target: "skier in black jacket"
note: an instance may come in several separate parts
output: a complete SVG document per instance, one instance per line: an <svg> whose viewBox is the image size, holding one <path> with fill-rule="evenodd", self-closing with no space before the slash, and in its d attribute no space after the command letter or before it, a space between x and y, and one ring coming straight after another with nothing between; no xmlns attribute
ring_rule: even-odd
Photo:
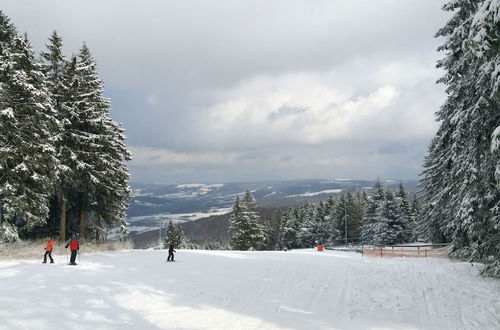
<svg viewBox="0 0 500 330"><path fill-rule="evenodd" d="M171 242L169 245L169 249L168 250L169 254L167 260L168 261L174 261L174 252L177 252L174 250L174 246Z"/></svg>

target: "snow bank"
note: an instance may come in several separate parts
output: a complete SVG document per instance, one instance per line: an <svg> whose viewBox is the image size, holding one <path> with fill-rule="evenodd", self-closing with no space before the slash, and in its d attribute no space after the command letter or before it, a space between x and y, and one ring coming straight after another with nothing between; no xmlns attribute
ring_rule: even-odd
<svg viewBox="0 0 500 330"><path fill-rule="evenodd" d="M47 240L24 240L11 243L0 243L0 261L11 260L25 260L41 258L45 252L44 248L47 246ZM83 242L81 245L82 250L88 253L94 253L119 250L130 249L134 246L131 241L117 241L119 240L112 241L96 243L94 242ZM52 254L54 256L61 257L60 260L64 257L67 252L65 248L65 243L56 242Z"/></svg>
<svg viewBox="0 0 500 330"><path fill-rule="evenodd" d="M441 259L363 259L360 254L347 252L300 250L284 252L248 252L179 250L174 264L165 262L166 251L139 251L135 250L96 255L82 255L79 266L67 266L59 255L54 265L31 262L0 262L0 329L290 329L498 329L500 310L500 281L478 277L478 267Z"/></svg>

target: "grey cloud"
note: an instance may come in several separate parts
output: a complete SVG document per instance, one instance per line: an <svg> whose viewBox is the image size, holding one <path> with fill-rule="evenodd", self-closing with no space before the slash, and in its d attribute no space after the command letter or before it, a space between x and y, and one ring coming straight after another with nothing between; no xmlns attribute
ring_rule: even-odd
<svg viewBox="0 0 500 330"><path fill-rule="evenodd" d="M386 144L382 146L378 151L382 154L399 154L404 153L409 151L409 146L399 143L389 143L391 144Z"/></svg>
<svg viewBox="0 0 500 330"><path fill-rule="evenodd" d="M302 113L307 112L308 109L304 107L283 106L282 106L277 110L270 113L267 117L270 121L273 121L285 116L295 115L298 114Z"/></svg>
<svg viewBox="0 0 500 330"><path fill-rule="evenodd" d="M265 161L271 158L270 157L269 155L262 152L247 152L243 154L237 157L236 156L236 161L244 162L245 161Z"/></svg>
<svg viewBox="0 0 500 330"><path fill-rule="evenodd" d="M289 162L293 161L294 157L291 155L285 155L280 157L280 161L285 162Z"/></svg>

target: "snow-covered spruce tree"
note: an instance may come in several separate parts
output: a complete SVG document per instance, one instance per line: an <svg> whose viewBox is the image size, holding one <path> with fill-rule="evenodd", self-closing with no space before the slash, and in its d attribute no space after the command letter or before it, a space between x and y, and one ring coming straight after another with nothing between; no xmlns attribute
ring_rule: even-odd
<svg viewBox="0 0 500 330"><path fill-rule="evenodd" d="M231 238L230 243L233 250L243 250L256 249L260 248L264 239L263 229L259 223L259 216L256 210L256 204L255 200L249 191L246 191L244 195L240 200L239 195L235 201L233 208L233 213L230 219L230 225L229 229Z"/></svg>
<svg viewBox="0 0 500 330"><path fill-rule="evenodd" d="M164 248L169 248L169 244L173 244L174 248L182 248L186 242L186 239L184 233L180 224L174 224L170 220L166 230L166 234L164 240Z"/></svg>
<svg viewBox="0 0 500 330"><path fill-rule="evenodd" d="M436 113L440 126L436 135L431 142L427 155L424 160L424 168L422 181L424 192L422 196L423 206L419 227L419 234L425 239L435 242L446 242L452 239L452 229L446 227L452 222L457 205L453 205L453 183L460 178L453 178L453 162L459 155L461 146L457 141L457 119L460 115L460 110L463 99L460 92L466 92L459 76L467 74L472 58L469 54L463 52L461 45L467 36L471 20L471 16L477 9L477 1L462 0L450 2L443 8L448 11L458 10L444 28L438 31L437 36L446 37L447 41L438 50L447 52L447 56L438 62L438 67L445 69L447 73L438 81L447 85L448 99L438 112Z"/></svg>
<svg viewBox="0 0 500 330"><path fill-rule="evenodd" d="M348 218L348 235L353 239L359 239L361 235L362 223L362 219L365 213L366 207L366 195L356 193L355 196L348 192L347 195L347 200L351 210L350 214L350 218Z"/></svg>
<svg viewBox="0 0 500 330"><path fill-rule="evenodd" d="M2 60L7 57L7 52L12 48L13 40L17 36L17 32L13 24L11 23L9 18L0 10L0 59ZM2 195L0 195L0 241L16 241L19 237L17 229L14 225L4 220L2 202ZM6 104L0 104L0 120L2 120L3 116L8 114L5 110L9 106ZM0 131L0 139L2 139L0 143L0 153L6 152L3 139ZM0 161L0 177L2 176L3 170L2 164Z"/></svg>
<svg viewBox="0 0 500 330"><path fill-rule="evenodd" d="M0 229L0 236L8 231L10 239L15 238L17 232L14 226L14 220L20 220L27 230L31 230L36 227L45 223L49 211L48 200L52 192L52 179L56 163L55 152L53 144L58 125L50 99L41 65L36 61L33 50L26 37L16 36L15 29L4 14L0 12L0 150Z"/></svg>
<svg viewBox="0 0 500 330"><path fill-rule="evenodd" d="M176 229L172 221L169 221L169 223L166 229L166 232L164 240L164 244L163 248L169 248L170 243L171 244L174 244L174 247L177 239L177 234Z"/></svg>
<svg viewBox="0 0 500 330"><path fill-rule="evenodd" d="M243 247L246 243L245 237L242 236L244 232L241 228L245 227L244 219L243 214L240 197L238 194L233 205L232 212L229 222L229 226L230 244L233 249L237 249L239 247Z"/></svg>
<svg viewBox="0 0 500 330"><path fill-rule="evenodd" d="M333 238L339 243L340 241L345 242L346 234L346 220L347 222L347 237L351 242L353 238L358 238L360 235L360 224L363 212L354 202L353 196L348 191L342 191L340 195L337 197L334 209L332 214L333 222L333 231L331 232L337 235Z"/></svg>
<svg viewBox="0 0 500 330"><path fill-rule="evenodd" d="M326 244L329 240L331 236L331 226L330 219L328 215L328 209L327 203L320 202L316 208L314 215L315 220L311 229L313 235L313 239L315 244Z"/></svg>
<svg viewBox="0 0 500 330"><path fill-rule="evenodd" d="M394 199L394 196L390 190L385 190L381 207L378 208L374 224L373 231L372 242L377 245L391 245L403 242L406 234L406 224L405 222L406 218L401 209L398 201Z"/></svg>
<svg viewBox="0 0 500 330"><path fill-rule="evenodd" d="M410 207L411 217L410 215L409 225L412 229L412 236L411 241L415 241L419 240L419 233L418 229L419 217L421 213L422 207L420 202L417 196L417 194L414 194L413 197Z"/></svg>
<svg viewBox="0 0 500 330"><path fill-rule="evenodd" d="M187 242L187 240L183 230L181 224L177 223L179 224L175 224L176 233L177 237L177 245L174 245L179 248L183 248L186 246Z"/></svg>
<svg viewBox="0 0 500 330"><path fill-rule="evenodd" d="M43 70L46 77L47 87L51 95L52 104L56 113L60 128L55 143L56 154L59 161L55 175L55 180L54 184L55 196L59 226L59 236L61 240L65 241L66 237L66 213L68 196L72 190L76 174L75 169L71 167L73 161L70 159L72 155L71 151L72 147L71 130L67 129L71 124L71 118L75 118L75 114L71 112L72 108L67 106L62 106L72 100L64 99L69 96L65 91L73 81L76 68L76 64L71 68L71 63L68 63L62 53L62 39L55 30L50 37L49 42L46 46L47 49L40 54L43 62ZM66 72L70 67L72 72Z"/></svg>
<svg viewBox="0 0 500 330"><path fill-rule="evenodd" d="M409 202L408 201L408 197L406 192L402 183L400 182L398 191L395 195L396 198L399 202L399 204L403 212L408 216L410 216L411 212L411 207Z"/></svg>
<svg viewBox="0 0 500 330"><path fill-rule="evenodd" d="M444 6L445 11L455 11L453 16L437 35L445 38L445 42L438 50L447 52L445 57L437 64L447 72L439 81L447 86L448 98L436 115L441 126L432 142L425 160L422 183L424 188L422 218L419 228L424 237L436 241L450 240L453 244L451 255L486 261L491 255L498 260L500 256L499 200L500 194L495 178L495 172L499 159L499 153L492 151L491 147L500 119L498 92L498 47L492 49L491 46L498 45L499 28L498 19L498 0L489 1L455 0Z"/></svg>
<svg viewBox="0 0 500 330"><path fill-rule="evenodd" d="M403 240L405 242L410 242L413 237L413 232L415 227L413 214L412 213L411 206L407 198L407 194L402 183L400 181L399 189L395 196L396 200L399 202L399 206L401 213L401 218L402 216L401 222L405 224L405 229L406 231Z"/></svg>
<svg viewBox="0 0 500 330"><path fill-rule="evenodd" d="M243 213L247 220L250 225L249 237L253 243L251 246L253 249L257 249L261 248L264 240L264 234L262 226L260 222L260 217L257 211L256 202L250 191L247 190L244 195L242 199Z"/></svg>
<svg viewBox="0 0 500 330"><path fill-rule="evenodd" d="M495 166L495 174L497 186L497 198L491 209L491 217L486 225L494 231L487 234L486 242L482 243L477 254L479 258L484 259L486 255L493 256L497 260L484 270L485 274L500 276L500 203L498 195L500 188L500 123L498 111L500 104L500 0L484 0L474 16L471 26L468 39L465 44L465 48L474 54L479 66L479 70L484 77L485 84L490 78L490 99L496 109L496 127L491 135L491 144L490 151L493 157L492 161Z"/></svg>
<svg viewBox="0 0 500 330"><path fill-rule="evenodd" d="M316 229L316 220L317 222L315 206L307 203L306 203L299 208L299 229L297 233L297 238L302 248L315 246L316 237L315 233Z"/></svg>
<svg viewBox="0 0 500 330"><path fill-rule="evenodd" d="M299 225L297 217L297 213L295 209L291 209L283 215L281 222L281 233L282 233L280 241L280 247L289 249L298 247L298 241L297 237L299 229Z"/></svg>
<svg viewBox="0 0 500 330"><path fill-rule="evenodd" d="M61 151L61 158L68 160L68 166L72 173L77 174L74 178L74 188L77 193L73 202L79 212L80 237L85 238L87 226L87 217L90 212L110 226L120 223L122 231L126 231L125 213L131 193L128 183L129 176L125 161L130 160L131 155L124 144L125 137L119 123L114 122L110 117L111 107L110 101L103 96L103 82L99 79L96 69L96 64L87 46L84 44L79 53L78 58L72 58L67 65L64 79L66 90L62 106L64 115L68 115L65 130L69 138L68 142Z"/></svg>
<svg viewBox="0 0 500 330"><path fill-rule="evenodd" d="M377 180L374 185L370 196L368 196L366 210L362 219L362 235L367 243L374 244L375 227L378 220L379 211L382 206L382 203L384 199L384 191L378 179Z"/></svg>
<svg viewBox="0 0 500 330"><path fill-rule="evenodd" d="M264 217L260 217L259 219L259 223L262 229L263 236L262 249L267 250L271 250L276 247L277 235L277 229L273 227L272 219L269 215Z"/></svg>

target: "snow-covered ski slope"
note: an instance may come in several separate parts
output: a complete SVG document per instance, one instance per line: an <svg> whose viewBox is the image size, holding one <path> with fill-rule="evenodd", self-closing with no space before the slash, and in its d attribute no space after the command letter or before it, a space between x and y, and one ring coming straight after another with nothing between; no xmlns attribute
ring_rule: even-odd
<svg viewBox="0 0 500 330"><path fill-rule="evenodd" d="M82 256L80 266L65 266L65 256L56 256L56 264L44 264L32 262L0 262L0 329L500 329L500 284L498 280L484 279L478 276L478 266L441 259L363 259L360 254L345 252L302 250L283 252L178 251L175 263L165 263L166 251L144 251L135 250Z"/></svg>

